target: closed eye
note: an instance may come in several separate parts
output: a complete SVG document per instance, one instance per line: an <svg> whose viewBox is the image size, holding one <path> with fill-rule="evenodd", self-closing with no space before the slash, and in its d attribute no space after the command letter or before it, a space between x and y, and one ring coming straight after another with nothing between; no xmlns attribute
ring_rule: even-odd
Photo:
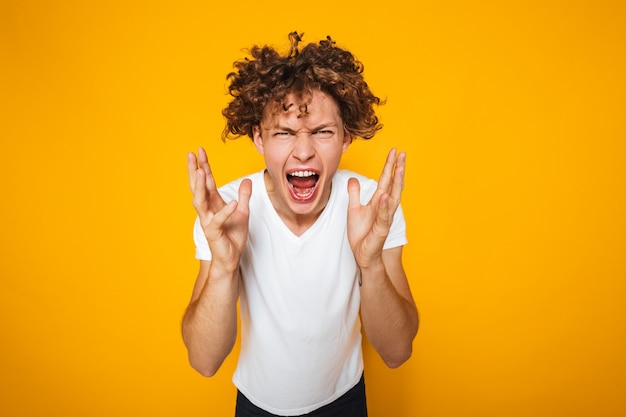
<svg viewBox="0 0 626 417"><path fill-rule="evenodd" d="M332 130L327 129L323 129L321 130L315 131L311 133L311 135L321 139L328 138L332 137L334 135L334 131Z"/></svg>

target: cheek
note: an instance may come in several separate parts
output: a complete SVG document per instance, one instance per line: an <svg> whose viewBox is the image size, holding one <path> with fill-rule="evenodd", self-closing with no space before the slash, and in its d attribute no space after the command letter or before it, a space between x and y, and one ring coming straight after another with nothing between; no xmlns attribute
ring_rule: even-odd
<svg viewBox="0 0 626 417"><path fill-rule="evenodd" d="M289 151L283 146L276 146L272 144L265 144L263 154L266 165L269 170L282 169L289 154Z"/></svg>
<svg viewBox="0 0 626 417"><path fill-rule="evenodd" d="M324 145L318 149L319 154L324 156L323 157L326 161L334 163L338 163L342 155L346 149L344 146L343 142L333 142Z"/></svg>

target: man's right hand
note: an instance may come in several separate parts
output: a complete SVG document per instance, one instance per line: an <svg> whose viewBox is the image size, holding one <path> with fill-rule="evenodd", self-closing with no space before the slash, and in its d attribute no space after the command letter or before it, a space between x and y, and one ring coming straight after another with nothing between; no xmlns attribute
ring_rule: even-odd
<svg viewBox="0 0 626 417"><path fill-rule="evenodd" d="M217 190L216 184L209 164L206 152L203 148L199 148L197 157L192 151L188 155L188 170L190 187L193 195L193 205L198 214L201 225L209 245L212 255L212 266L231 272L238 270L240 257L248 235L249 204L252 188L252 183L248 178L241 182L238 193L238 201L225 202Z"/></svg>

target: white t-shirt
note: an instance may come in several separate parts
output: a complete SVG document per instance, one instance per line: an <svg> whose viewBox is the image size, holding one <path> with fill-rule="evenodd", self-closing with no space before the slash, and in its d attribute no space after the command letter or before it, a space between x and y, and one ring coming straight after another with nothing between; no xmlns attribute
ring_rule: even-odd
<svg viewBox="0 0 626 417"><path fill-rule="evenodd" d="M248 176L252 181L248 239L241 258L243 289L240 300L241 318L241 350L233 381L239 390L256 406L276 415L296 415L308 413L337 399L358 383L363 371L359 312L360 302L356 263L347 238L348 179L353 176L361 182L361 203L368 202L376 189L376 182L350 171L338 171L333 178L329 202L315 223L301 236L294 235L282 221L269 200L262 171ZM393 248L407 243L403 211L398 208L384 248ZM210 260L212 255L197 218L194 233L197 260ZM241 178L220 188L219 192L227 202L236 198Z"/></svg>

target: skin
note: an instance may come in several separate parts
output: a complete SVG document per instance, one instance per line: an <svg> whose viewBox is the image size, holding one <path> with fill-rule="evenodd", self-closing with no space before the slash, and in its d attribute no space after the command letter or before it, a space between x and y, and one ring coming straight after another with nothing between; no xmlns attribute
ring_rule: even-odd
<svg viewBox="0 0 626 417"><path fill-rule="evenodd" d="M281 218L294 234L300 235L312 225L322 212L330 197L332 178L337 170L342 155L351 143L351 136L345 132L338 108L333 99L323 93L314 91L307 106L308 115L301 118L297 99L294 95L288 95L285 101L290 105L288 111L274 114L267 108L262 126L253 128L253 140L258 151L264 156L266 167L265 182L271 202ZM315 189L314 195L305 199L295 199L286 177L292 171L308 171L317 173L319 177Z"/></svg>
<svg viewBox="0 0 626 417"><path fill-rule="evenodd" d="M190 302L183 319L182 332L191 365L205 376L213 375L233 348L237 335L237 304L240 283L239 260L247 238L251 181L245 180L240 184L238 200L226 204L218 193L206 152L201 147L197 156L191 152L188 157L188 170L193 202L213 256L213 261L200 261L200 267ZM316 221L329 200L332 178L338 168L341 157L353 139L344 129L336 102L324 93L316 91L307 96L307 115L301 116L299 109L300 98L289 94L285 101L290 105L287 111L276 112L266 109L261 125L253 128L253 140L257 149L264 157L266 165L265 182L271 202L282 220L294 234L301 235ZM402 247L382 250L401 197L407 156L392 149L387 158L376 191L368 204L360 205L360 187L357 179L350 179L347 191L349 195L348 220L348 238L361 274L361 316L364 329L369 341L389 367L398 367L411 356L413 340L417 332L419 319L402 262ZM302 194L294 193L287 179L293 171L314 173L319 177L313 190Z"/></svg>

